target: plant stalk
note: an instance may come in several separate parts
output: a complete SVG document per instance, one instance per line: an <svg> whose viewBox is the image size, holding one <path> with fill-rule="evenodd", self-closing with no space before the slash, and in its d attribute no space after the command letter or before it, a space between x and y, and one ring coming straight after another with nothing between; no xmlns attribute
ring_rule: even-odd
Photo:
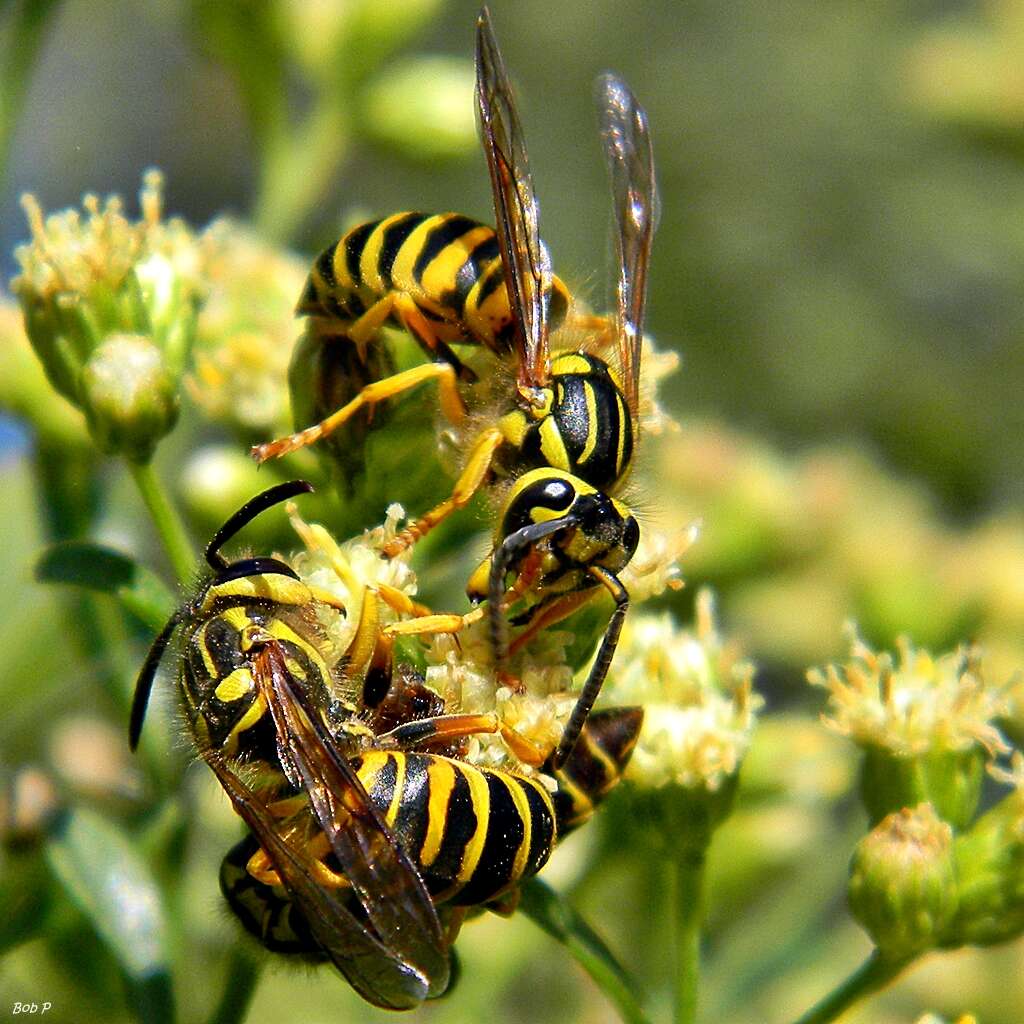
<svg viewBox="0 0 1024 1024"><path fill-rule="evenodd" d="M706 848L683 844L673 864L674 942L675 981L674 986L674 1024L694 1024L697 1014L700 962L700 943L704 912L704 883L706 859Z"/></svg>
<svg viewBox="0 0 1024 1024"><path fill-rule="evenodd" d="M910 961L885 958L876 949L850 976L797 1020L794 1024L827 1024L838 1019L844 1012L857 1002L878 991L890 983L900 974Z"/></svg>
<svg viewBox="0 0 1024 1024"><path fill-rule="evenodd" d="M196 564L191 543L181 518L155 473L150 462L141 463L128 460L128 465L145 504L150 514L172 567L180 583L187 586L194 580Z"/></svg>
<svg viewBox="0 0 1024 1024"><path fill-rule="evenodd" d="M522 887L519 909L544 931L561 943L614 1006L624 1024L649 1024L649 1020L639 1003L631 980L602 940L576 911L548 885L534 877Z"/></svg>

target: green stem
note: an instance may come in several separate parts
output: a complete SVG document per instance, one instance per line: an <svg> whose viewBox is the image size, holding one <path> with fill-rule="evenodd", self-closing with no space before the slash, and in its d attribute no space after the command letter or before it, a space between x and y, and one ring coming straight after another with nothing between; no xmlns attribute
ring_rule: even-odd
<svg viewBox="0 0 1024 1024"><path fill-rule="evenodd" d="M861 965L857 970L825 997L798 1019L794 1024L830 1024L855 1003L883 988L898 976L910 961L884 958L876 949Z"/></svg>
<svg viewBox="0 0 1024 1024"><path fill-rule="evenodd" d="M150 462L139 463L128 460L128 465L145 504L152 518L171 565L179 581L185 585L190 585L194 578L196 565L191 542L178 513L156 475Z"/></svg>
<svg viewBox="0 0 1024 1024"><path fill-rule="evenodd" d="M222 996L209 1020L209 1024L241 1024L245 1019L261 972L263 960L258 958L246 946L239 942L231 950Z"/></svg>
<svg viewBox="0 0 1024 1024"><path fill-rule="evenodd" d="M694 1024L697 1013L700 961L700 943L704 912L704 882L707 848L683 845L673 865L675 984L674 989L674 1024Z"/></svg>
<svg viewBox="0 0 1024 1024"><path fill-rule="evenodd" d="M621 1019L628 1024L649 1024L649 1020L640 1006L631 980L604 942L572 907L544 882L534 877L522 887L519 909L544 931L561 943L616 1008Z"/></svg>

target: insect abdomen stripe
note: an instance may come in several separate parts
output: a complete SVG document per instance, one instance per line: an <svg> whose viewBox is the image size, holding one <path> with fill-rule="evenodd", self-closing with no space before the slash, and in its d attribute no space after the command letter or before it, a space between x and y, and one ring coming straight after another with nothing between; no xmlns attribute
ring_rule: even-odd
<svg viewBox="0 0 1024 1024"><path fill-rule="evenodd" d="M437 855L429 867L424 870L424 881L432 894L442 893L460 885L462 880L462 872L466 869L470 851L479 840L480 832L486 829L486 808L479 807L471 783L471 774L474 770L454 763L455 779L449 796L443 834Z"/></svg>
<svg viewBox="0 0 1024 1024"><path fill-rule="evenodd" d="M527 838L528 824L521 814L511 789L512 781L499 772L486 772L485 777L489 792L490 804L486 837L479 861L461 890L451 898L455 905L473 905L485 902L506 889L514 877L514 865L520 850Z"/></svg>
<svg viewBox="0 0 1024 1024"><path fill-rule="evenodd" d="M410 211L389 223L383 234L377 259L376 268L379 278L378 287L384 292L392 287L392 269L401 247L418 225L426 219L424 214Z"/></svg>
<svg viewBox="0 0 1024 1024"><path fill-rule="evenodd" d="M374 221L358 226L343 237L342 242L344 242L345 269L353 290L358 288L362 283L362 275L360 269L362 255L365 248L367 239L380 222Z"/></svg>
<svg viewBox="0 0 1024 1024"><path fill-rule="evenodd" d="M444 216L439 224L430 230L422 245L412 269L413 278L418 283L422 283L423 276L429 264L449 245L456 241L468 232L479 226L477 222L462 215L450 214Z"/></svg>

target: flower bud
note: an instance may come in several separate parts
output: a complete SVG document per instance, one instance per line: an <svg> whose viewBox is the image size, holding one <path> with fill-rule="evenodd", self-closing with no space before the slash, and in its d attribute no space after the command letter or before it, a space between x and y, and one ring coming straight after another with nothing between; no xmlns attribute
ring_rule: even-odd
<svg viewBox="0 0 1024 1024"><path fill-rule="evenodd" d="M117 394L86 392L111 385L97 382L97 373L105 381L111 376L110 354L99 350L115 336L134 335L146 340L162 357L159 388L173 387L182 372L193 336L198 305L203 291L203 249L191 231L179 220L162 220L162 178L156 170L146 174L140 197L142 217L134 223L124 216L120 199L114 195L102 203L92 194L83 199L84 215L73 209L45 217L35 197L25 196L24 203L33 239L15 251L22 272L10 283L21 304L26 332L53 388L87 414L95 440L107 451L151 451L152 445L170 426L168 410L173 407L173 397L161 393L155 400L161 411L141 410L141 396L135 395L126 403L126 395L138 389L121 381L113 386ZM138 442L125 439L119 421L128 421L133 432L142 420L150 420ZM138 357L131 361L137 376L139 358L151 363L151 357Z"/></svg>
<svg viewBox="0 0 1024 1024"><path fill-rule="evenodd" d="M432 56L405 59L393 65L375 77L364 96L363 116L366 127L377 140L401 152L426 161L433 161L463 156L472 151L476 144L474 106L469 100L473 93L473 70L468 62L450 57Z"/></svg>
<svg viewBox="0 0 1024 1024"><path fill-rule="evenodd" d="M63 805L53 779L46 773L36 767L23 767L2 781L0 788L0 838L6 846L15 849L31 845L41 840L62 809Z"/></svg>
<svg viewBox="0 0 1024 1024"><path fill-rule="evenodd" d="M936 816L932 807L925 802L913 809L903 809L886 817L858 844L851 866L848 894L851 911L884 954L897 959L910 958L936 946L957 908L952 828Z"/></svg>
<svg viewBox="0 0 1024 1024"><path fill-rule="evenodd" d="M145 462L150 458L157 442L173 427L179 411L174 378L168 369L162 352L148 339L139 335L115 334L99 345L85 364L82 374L82 400L89 428L98 446L108 454L122 454L134 462Z"/></svg>
<svg viewBox="0 0 1024 1024"><path fill-rule="evenodd" d="M1015 789L975 822L969 831L957 837L954 849L957 867L960 909L944 936L943 946L955 947L967 944L989 945L1014 939L1024 932L1024 757L1018 752L1014 754L1013 772L992 772L1015 785Z"/></svg>
<svg viewBox="0 0 1024 1024"><path fill-rule="evenodd" d="M890 655L873 651L851 628L851 659L844 665L808 671L808 681L829 690L829 715L824 722L834 730L853 739L865 752L862 774L862 797L874 823L887 814L927 800L942 818L959 828L970 822L979 800L984 765L1008 746L994 723L1004 707L1001 694L985 682L979 650L971 647L935 658L925 650L915 650L905 638L898 641L899 659L895 665Z"/></svg>

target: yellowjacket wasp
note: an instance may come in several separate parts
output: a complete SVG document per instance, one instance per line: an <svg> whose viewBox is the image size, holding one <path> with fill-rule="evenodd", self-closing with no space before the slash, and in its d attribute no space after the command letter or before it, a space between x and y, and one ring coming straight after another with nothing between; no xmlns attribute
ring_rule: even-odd
<svg viewBox="0 0 1024 1024"><path fill-rule="evenodd" d="M264 509L312 489L302 480L275 486L248 502L219 529L204 552L211 574L157 635L138 678L130 721L130 745L136 747L159 663L176 635L180 690L195 745L248 828L249 836L228 853L221 870L221 887L236 915L269 949L329 959L365 1000L390 1009L407 1009L444 992L449 984L449 948L467 911L477 906L511 909L519 884L543 866L556 839L588 818L595 804L619 781L639 732L643 712L635 708L610 709L594 716L572 758L556 771L552 790L534 776L475 766L459 758L461 739L475 733L503 731L496 715L444 714L443 701L407 673L388 691L370 678L383 670L373 644L358 635L346 652L331 652L318 612L337 608L336 599L306 584L288 564L275 556L225 560L220 549Z"/></svg>
<svg viewBox="0 0 1024 1024"><path fill-rule="evenodd" d="M569 317L573 328L590 327L589 344L550 356L549 332L570 306L564 285L556 278L538 231L538 211L522 130L505 67L485 7L477 24L477 100L496 213L495 232L451 213L434 218L405 213L356 228L318 258L299 307L364 347L386 317L395 315L440 360L367 384L347 403L317 425L252 450L259 460L283 454L329 435L358 412L432 378L439 382L442 411L456 424L465 421L465 408L456 385L458 362L442 346L443 341L477 342L514 359L517 383L506 412L477 434L451 496L408 527L385 551L393 557L462 506L486 483L509 478L490 556L472 576L467 590L473 600L487 598L497 664L507 660L505 610L517 601L526 605L515 620L532 631L565 617L603 585L616 604L589 677L554 758L555 767L568 757L601 687L616 646L630 598L619 577L639 544L639 525L625 505L611 496L630 469L638 426L642 332L647 273L657 202L647 116L624 81L610 73L599 80L602 137L611 177L616 224L617 308L614 319ZM609 346L613 338L618 366L614 369L599 353Z"/></svg>

